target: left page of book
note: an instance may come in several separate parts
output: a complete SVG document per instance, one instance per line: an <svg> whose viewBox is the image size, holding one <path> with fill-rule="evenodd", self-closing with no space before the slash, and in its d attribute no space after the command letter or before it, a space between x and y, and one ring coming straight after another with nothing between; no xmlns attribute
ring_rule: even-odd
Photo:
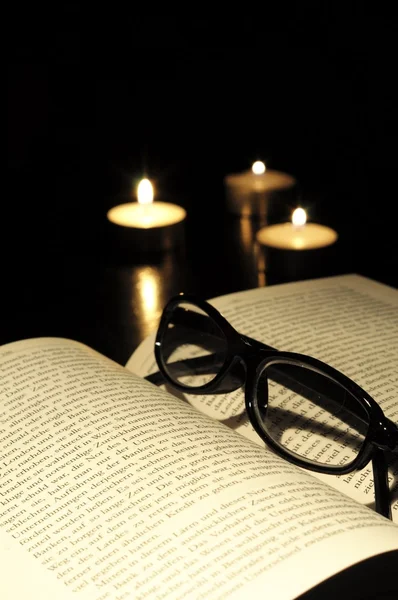
<svg viewBox="0 0 398 600"><path fill-rule="evenodd" d="M246 586L260 599L267 591L276 600L290 600L333 574L369 557L398 549L397 528L393 524L267 451L85 346L76 342L51 338L18 342L0 347L0 558L1 562L0 597L4 600L27 597L31 600L78 597L85 600L179 598L245 598ZM296 574L295 578L284 578L285 568Z"/></svg>

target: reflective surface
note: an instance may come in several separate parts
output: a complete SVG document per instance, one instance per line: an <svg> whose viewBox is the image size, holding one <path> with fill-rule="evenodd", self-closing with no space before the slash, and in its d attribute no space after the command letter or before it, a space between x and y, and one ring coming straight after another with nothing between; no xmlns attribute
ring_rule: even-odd
<svg viewBox="0 0 398 600"><path fill-rule="evenodd" d="M47 237L36 238L43 246L25 243L23 254L10 255L10 248L2 272L2 287L0 319L0 343L38 336L64 336L82 341L122 364L126 362L133 351L145 337L156 330L162 309L170 297L180 292L195 293L206 299L240 290L308 278L355 272L369 276L391 285L396 285L397 271L391 268L395 257L386 256L370 262L366 253L351 236L349 225L340 224L338 242L329 248L315 251L286 253L282 251L266 252L255 241L256 232L264 224L260 221L242 219L226 214L222 209L222 198L214 198L214 205L220 208L209 215L197 204L189 210L185 231L185 242L173 250L155 253L139 253L135 250L129 250L105 230L100 240L87 241L83 247L78 246L72 231L62 248L47 247Z"/></svg>

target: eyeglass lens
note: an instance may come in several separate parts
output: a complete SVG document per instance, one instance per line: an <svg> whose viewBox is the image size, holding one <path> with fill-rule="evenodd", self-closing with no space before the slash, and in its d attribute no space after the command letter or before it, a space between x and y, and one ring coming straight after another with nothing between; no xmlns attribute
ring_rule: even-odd
<svg viewBox="0 0 398 600"><path fill-rule="evenodd" d="M227 341L222 331L214 321L203 311L197 307L188 303L180 303L171 313L162 338L162 355L165 370L173 381L191 387L199 387L212 381L219 372L225 361L227 350Z"/></svg>
<svg viewBox="0 0 398 600"><path fill-rule="evenodd" d="M258 380L256 395L257 414L262 426L269 436L282 448L295 457L330 467L348 466L355 460L362 446L369 428L369 418L366 411L355 397L342 386L327 376L304 366L282 361L276 361L264 368ZM268 398L268 406L263 408Z"/></svg>

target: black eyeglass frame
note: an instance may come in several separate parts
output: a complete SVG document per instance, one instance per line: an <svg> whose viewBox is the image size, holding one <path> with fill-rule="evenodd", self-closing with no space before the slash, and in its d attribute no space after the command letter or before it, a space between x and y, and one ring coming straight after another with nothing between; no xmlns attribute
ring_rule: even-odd
<svg viewBox="0 0 398 600"><path fill-rule="evenodd" d="M299 467L326 474L342 475L364 468L371 460L373 467L376 511L391 519L391 511L388 482L388 470L385 451L398 453L398 427L385 416L381 408L373 398L355 382L333 367L313 357L297 353L281 351L239 333L216 308L206 301L191 294L182 293L171 298L163 310L155 341L155 358L161 374L166 382L179 391L196 395L224 393L245 386L245 406L250 423L262 440L280 456ZM361 448L352 462L347 465L330 466L308 461L290 453L274 441L263 426L259 413L260 409L257 400L257 387L261 373L275 361L288 363L325 376L344 389L354 397L368 416L369 426ZM164 361L162 344L171 316L179 305L187 303L195 306L211 318L222 332L227 343L225 360L219 371L212 380L198 387L184 385L171 377ZM244 362L246 371L244 380L227 389L221 384L235 364ZM155 374L146 378L159 384L161 380ZM261 409L266 411L268 399L264 399Z"/></svg>

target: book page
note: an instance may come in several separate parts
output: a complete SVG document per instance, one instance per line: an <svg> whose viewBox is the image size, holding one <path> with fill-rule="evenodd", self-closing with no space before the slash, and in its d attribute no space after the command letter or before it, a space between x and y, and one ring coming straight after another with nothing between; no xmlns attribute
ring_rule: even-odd
<svg viewBox="0 0 398 600"><path fill-rule="evenodd" d="M0 375L2 386L0 401L0 552L2 567L0 597L6 600L21 596L42 600L71 597L92 600L131 598L135 600L245 598L245 585L260 599L267 593L277 600L290 600L341 569L376 554L398 549L397 526L254 443L99 354L76 342L50 338L13 343L0 348ZM293 569L297 576L279 583L285 569ZM318 560L327 551L328 560Z"/></svg>
<svg viewBox="0 0 398 600"><path fill-rule="evenodd" d="M398 422L398 291L357 275L345 275L337 277L279 285L240 292L215 299L209 302L217 307L238 331L280 350L296 352L313 356L341 371L361 386L379 403L386 415L394 422ZM261 440L248 421L245 411L243 392L239 391L226 395L201 396L185 395L186 399L198 409L223 422L245 436L262 445ZM373 472L370 463L364 470L342 476L313 474L362 503L374 508ZM313 435L295 426L292 430L292 443L300 444L300 450L310 458L320 452L334 453L333 460L342 462L347 459L347 447L338 439L329 446L330 439L322 446L315 444ZM137 373L143 375L157 370L153 352L154 340L154 335L141 345L126 366ZM393 520L398 523L398 461L390 459L389 473ZM287 395L287 391L279 396L281 406ZM307 409L307 419L316 411Z"/></svg>

